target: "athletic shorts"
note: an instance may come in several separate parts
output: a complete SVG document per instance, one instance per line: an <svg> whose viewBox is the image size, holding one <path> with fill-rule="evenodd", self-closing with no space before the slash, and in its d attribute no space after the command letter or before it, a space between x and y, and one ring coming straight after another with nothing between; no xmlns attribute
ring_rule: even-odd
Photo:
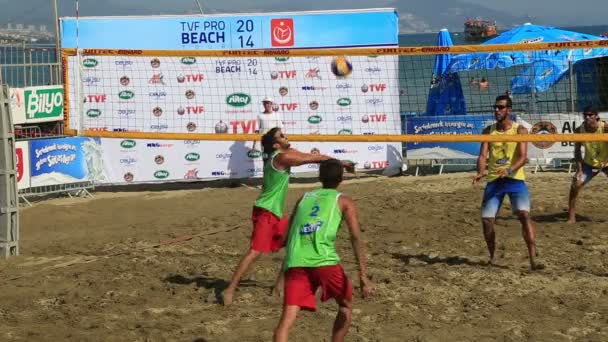
<svg viewBox="0 0 608 342"><path fill-rule="evenodd" d="M600 169L594 168L586 163L582 162L582 180L584 185L585 185L590 182L592 178L593 178L601 172L608 176L608 167L607 167ZM576 173L575 173L573 177L576 177Z"/></svg>
<svg viewBox="0 0 608 342"><path fill-rule="evenodd" d="M264 253L273 253L278 251L283 247L282 243L283 237L286 234L288 222L287 217L279 218L269 211L257 207L253 207L252 215L253 229L250 246L252 250L258 251Z"/></svg>
<svg viewBox="0 0 608 342"><path fill-rule="evenodd" d="M330 299L348 300L352 300L353 291L351 282L340 265L331 265L333 266L311 267L297 267L288 269L285 274L284 297L284 304L299 306L301 309L309 311L316 311L316 299L315 294L319 286L322 290L321 300L324 302Z"/></svg>
<svg viewBox="0 0 608 342"><path fill-rule="evenodd" d="M526 183L521 180L517 180L510 178L499 178L487 184L484 193L481 208L481 218L495 218L502 204L505 195L508 195L511 203L513 213L515 214L519 211L530 211L530 195Z"/></svg>

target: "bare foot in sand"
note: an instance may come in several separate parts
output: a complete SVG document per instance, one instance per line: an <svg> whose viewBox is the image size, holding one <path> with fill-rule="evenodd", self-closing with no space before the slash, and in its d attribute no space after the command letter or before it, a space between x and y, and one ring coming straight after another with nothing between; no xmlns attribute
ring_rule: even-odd
<svg viewBox="0 0 608 342"><path fill-rule="evenodd" d="M274 286L271 287L269 295L272 296L277 296L282 299L283 295L284 283L284 279L281 277L279 277L274 285Z"/></svg>
<svg viewBox="0 0 608 342"><path fill-rule="evenodd" d="M269 294L271 296L276 296L280 298L282 298L283 294L283 285L277 286L279 285L274 285L276 286L271 287Z"/></svg>
<svg viewBox="0 0 608 342"><path fill-rule="evenodd" d="M494 256L493 256L488 259L487 264L488 266L492 266L496 265L496 261Z"/></svg>
<svg viewBox="0 0 608 342"><path fill-rule="evenodd" d="M233 301L234 294L234 290L232 290L226 289L222 294L222 304L225 306L231 305Z"/></svg>
<svg viewBox="0 0 608 342"><path fill-rule="evenodd" d="M539 262L532 262L531 265L531 270L534 271L538 270L542 270L546 268L544 264Z"/></svg>

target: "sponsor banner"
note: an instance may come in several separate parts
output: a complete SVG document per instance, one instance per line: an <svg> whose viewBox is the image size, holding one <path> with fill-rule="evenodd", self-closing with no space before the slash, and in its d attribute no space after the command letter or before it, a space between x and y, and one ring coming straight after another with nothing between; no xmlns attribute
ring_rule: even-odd
<svg viewBox="0 0 608 342"><path fill-rule="evenodd" d="M26 112L25 108L26 108L24 92L24 88L9 88L10 100L10 105L11 113L13 121L13 124L22 124L26 123Z"/></svg>
<svg viewBox="0 0 608 342"><path fill-rule="evenodd" d="M263 164L260 151L252 150L252 142L162 140L108 139L101 139L104 176L100 183L111 184L190 181L226 178L242 178L261 177L263 173ZM338 144L334 143L317 143L295 142L294 147L304 152L327 154L339 159L347 159L356 162L358 169L381 169L393 166L400 166L401 157L400 144L396 143L389 144L349 143ZM293 168L292 173L316 172L319 164L315 164Z"/></svg>
<svg viewBox="0 0 608 342"><path fill-rule="evenodd" d="M495 122L494 115L483 115L420 117L411 117L407 119L406 128L407 134L452 134L456 135L469 134L481 134L485 127ZM471 142L461 143L439 142L425 142L423 143L407 143L407 159L477 159L481 143ZM515 117L515 121L527 128L530 134L564 134L573 133L575 128L581 124L580 119L573 120L573 116L568 114L544 114L540 115L528 115ZM528 159L573 158L574 142L529 142L528 147Z"/></svg>
<svg viewBox="0 0 608 342"><path fill-rule="evenodd" d="M393 56L316 57L312 61L308 57L242 58L149 57L113 56L89 56L81 60L81 100L77 96L78 87L70 86L70 129L80 128L78 109L82 109L83 129L99 131L166 133L218 133L241 134L254 133L259 127L258 117L263 110L261 100L268 95L274 98L274 111L283 119L285 131L290 134L401 134L397 58ZM75 56L69 58L70 84L79 84L75 77L78 60ZM95 86L86 87L87 81L96 80Z"/></svg>
<svg viewBox="0 0 608 342"><path fill-rule="evenodd" d="M582 120L578 115L560 114L545 114L541 115L526 115L522 117L518 117L518 121L526 127L531 134L566 134L573 133L578 126L582 124ZM528 158L532 159L543 158L547 159L560 158L574 158L574 142L532 142L528 144Z"/></svg>
<svg viewBox="0 0 608 342"><path fill-rule="evenodd" d="M63 120L64 95L62 86L41 86L39 87L32 87L24 88L23 92L25 107L25 123L33 123L57 121Z"/></svg>
<svg viewBox="0 0 608 342"><path fill-rule="evenodd" d="M83 129L99 131L169 133L222 133L245 134L255 132L259 125L257 117L262 110L261 100L268 95L275 99L275 109L283 118L285 130L289 133L308 134L400 134L398 67L397 56L227 58L177 57L139 57L135 55L109 55L99 56L69 57L68 62L68 77L70 85L70 129L80 128L78 109L82 107ZM392 9L288 13L228 16L79 18L79 48L144 49L172 50L219 49L344 47L397 46L398 17ZM62 18L62 47L71 48L76 46L76 19ZM82 71L80 80L75 79L77 67ZM77 98L76 91L81 83L81 97Z"/></svg>
<svg viewBox="0 0 608 342"><path fill-rule="evenodd" d="M35 140L28 142L18 142L16 148L19 189L40 186L70 183L91 180L98 184L160 183L183 181L191 181L230 178L254 178L263 176L262 152L252 149L251 142L120 139L66 138ZM350 160L356 163L359 170L382 169L401 166L401 143L322 143L296 142L294 147L304 152L326 154L342 160ZM318 172L318 163L292 168L293 174Z"/></svg>
<svg viewBox="0 0 608 342"><path fill-rule="evenodd" d="M104 180L104 169L101 150L101 146L98 139L92 138L60 138L58 139L51 139L31 140L29 148L30 171L31 178L30 183L31 187L50 185L63 184L85 181L95 181L99 182Z"/></svg>
<svg viewBox="0 0 608 342"><path fill-rule="evenodd" d="M251 152L251 142L167 140L127 139L104 139L100 140L103 147L103 159L106 166L104 183L113 184L144 182L163 182L190 181L221 178L243 178L260 176L262 171L261 152Z"/></svg>
<svg viewBox="0 0 608 342"><path fill-rule="evenodd" d="M304 48L350 46L397 45L398 19L396 11L389 9L374 9L370 10L278 13L274 14L242 14L231 16L195 16L97 17L60 18L62 48L101 48L179 50L220 49Z"/></svg>
<svg viewBox="0 0 608 342"><path fill-rule="evenodd" d="M467 115L420 117L411 117L407 118L406 127L406 134L433 134L452 135L475 134L481 134L485 127L492 124L495 120L494 115L489 114L487 115ZM481 143L475 142L457 143L445 142L420 142L416 143L406 143L406 159L477 159Z"/></svg>
<svg viewBox="0 0 608 342"><path fill-rule="evenodd" d="M341 160L349 160L355 162L357 170L367 170L393 168L401 168L402 160L401 143L386 143L332 142L293 142L293 147L303 152L325 154ZM292 173L297 173L314 172L318 171L318 164L310 164L292 168Z"/></svg>
<svg viewBox="0 0 608 342"><path fill-rule="evenodd" d="M23 141L18 141L15 146L16 154L17 181L19 190L29 188L30 186L30 163L29 146L28 142Z"/></svg>

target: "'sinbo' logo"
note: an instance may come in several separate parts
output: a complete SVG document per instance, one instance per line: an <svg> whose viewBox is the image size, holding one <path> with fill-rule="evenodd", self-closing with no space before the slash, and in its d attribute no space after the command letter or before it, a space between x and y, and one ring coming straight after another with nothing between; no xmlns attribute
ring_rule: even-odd
<svg viewBox="0 0 608 342"><path fill-rule="evenodd" d="M196 63L196 58L194 57L184 57L181 59L181 63L185 65L191 65Z"/></svg>
<svg viewBox="0 0 608 342"><path fill-rule="evenodd" d="M200 159L200 154L193 152L185 155L185 160L190 161L196 161Z"/></svg>
<svg viewBox="0 0 608 342"><path fill-rule="evenodd" d="M134 93L132 91L124 90L126 91L122 91L118 94L120 99L126 100L131 99L134 97Z"/></svg>
<svg viewBox="0 0 608 342"><path fill-rule="evenodd" d="M120 146L127 149L134 148L136 145L136 141L134 140L132 140L128 139L130 140L125 140L121 141Z"/></svg>
<svg viewBox="0 0 608 342"><path fill-rule="evenodd" d="M313 115L308 118L308 122L312 124L319 124L322 120L321 116L317 115Z"/></svg>
<svg viewBox="0 0 608 342"><path fill-rule="evenodd" d="M87 116L93 118L99 117L101 115L101 111L98 109L89 109L86 113Z"/></svg>
<svg viewBox="0 0 608 342"><path fill-rule="evenodd" d="M248 157L252 159L260 158L262 156L262 152L257 150L250 150L247 154Z"/></svg>
<svg viewBox="0 0 608 342"><path fill-rule="evenodd" d="M242 107L248 105L251 101L251 97L248 95L244 93L233 93L226 98L226 103L231 106L236 107Z"/></svg>
<svg viewBox="0 0 608 342"><path fill-rule="evenodd" d="M165 179L169 177L169 172L166 170L159 170L154 173L154 177L158 179Z"/></svg>
<svg viewBox="0 0 608 342"><path fill-rule="evenodd" d="M348 98L341 98L337 100L337 104L340 106L344 107L348 106L353 102Z"/></svg>
<svg viewBox="0 0 608 342"><path fill-rule="evenodd" d="M94 68L98 65L98 61L96 59L92 58L85 58L82 63L85 68Z"/></svg>

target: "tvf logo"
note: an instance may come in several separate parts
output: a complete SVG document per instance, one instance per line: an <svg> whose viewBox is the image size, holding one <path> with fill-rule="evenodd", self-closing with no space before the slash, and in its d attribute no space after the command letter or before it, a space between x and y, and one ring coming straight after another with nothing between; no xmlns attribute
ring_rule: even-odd
<svg viewBox="0 0 608 342"><path fill-rule="evenodd" d="M374 122L386 122L387 120L387 114L373 114L367 115L367 114L362 117L362 121L363 123Z"/></svg>
<svg viewBox="0 0 608 342"><path fill-rule="evenodd" d="M283 103L281 104L274 104L273 106L273 110L276 111L293 111L297 109L298 107L298 103Z"/></svg>
<svg viewBox="0 0 608 342"><path fill-rule="evenodd" d="M183 82L190 83L199 83L203 81L204 79L204 75L202 74L187 74L183 75L179 75L177 78L178 83L185 83Z"/></svg>
<svg viewBox="0 0 608 342"><path fill-rule="evenodd" d="M83 102L88 102L93 103L91 102L98 103L102 103L106 102L107 98L107 95L105 94L90 94L85 97L85 101Z"/></svg>
<svg viewBox="0 0 608 342"><path fill-rule="evenodd" d="M257 129L257 120L243 120L239 121L230 121L229 123L232 128L232 133L235 134L240 134L238 133L247 134L254 133Z"/></svg>
<svg viewBox="0 0 608 342"><path fill-rule="evenodd" d="M185 112L189 114L202 114L204 111L204 106L186 106L185 108Z"/></svg>
<svg viewBox="0 0 608 342"><path fill-rule="evenodd" d="M379 93L377 92L383 92L387 89L387 85L385 84L368 84L370 85L365 84L361 87L361 91L364 93L371 92Z"/></svg>
<svg viewBox="0 0 608 342"><path fill-rule="evenodd" d="M386 168L389 166L389 162L387 161L366 161L364 164L364 168L367 169L381 169Z"/></svg>
<svg viewBox="0 0 608 342"><path fill-rule="evenodd" d="M296 78L297 74L297 70L284 70L280 71L272 71L271 74L271 78L272 80L283 79L292 79Z"/></svg>

